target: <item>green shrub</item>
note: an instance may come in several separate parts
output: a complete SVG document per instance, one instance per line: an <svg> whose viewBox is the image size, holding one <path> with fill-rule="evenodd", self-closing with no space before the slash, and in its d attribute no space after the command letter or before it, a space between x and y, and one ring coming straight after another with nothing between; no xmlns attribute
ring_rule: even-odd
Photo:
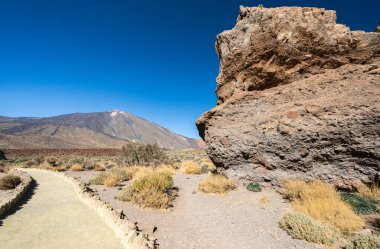
<svg viewBox="0 0 380 249"><path fill-rule="evenodd" d="M172 198L170 191L173 186L173 181L171 175L167 173L154 172L140 178L135 181L129 186L120 192L117 198L121 201L125 201L134 203L141 207L148 208L169 208Z"/></svg>
<svg viewBox="0 0 380 249"><path fill-rule="evenodd" d="M261 188L260 184L252 182L253 183L249 183L246 188L248 190L254 192L261 192L262 190L262 186Z"/></svg>
<svg viewBox="0 0 380 249"><path fill-rule="evenodd" d="M324 224L300 213L286 213L282 218L280 222L280 227L286 231L292 238L304 240L311 242L320 244L325 245L331 245L338 240L339 236L338 232L327 225Z"/></svg>
<svg viewBox="0 0 380 249"><path fill-rule="evenodd" d="M95 178L89 180L89 183L95 185L103 185L104 183L104 181L108 175L106 172L100 172L102 173L98 173L95 177Z"/></svg>
<svg viewBox="0 0 380 249"><path fill-rule="evenodd" d="M345 248L347 249L379 249L380 247L380 238L379 236L371 235L357 235L351 240L351 244L350 245Z"/></svg>
<svg viewBox="0 0 380 249"><path fill-rule="evenodd" d="M168 157L159 146L155 144L153 145L149 144L145 145L135 143L131 143L126 146L122 146L122 154L124 163L129 166L134 165L152 166L156 166L160 164L168 161Z"/></svg>
<svg viewBox="0 0 380 249"><path fill-rule="evenodd" d="M106 179L110 177L110 175L117 176L118 176L119 181L121 182L130 180L131 177L130 174L128 174L126 170L118 168L112 168L112 169L98 173L94 178L89 181L90 184L97 185L104 185Z"/></svg>
<svg viewBox="0 0 380 249"><path fill-rule="evenodd" d="M4 175L0 180L0 189L3 190L8 190L16 188L21 182L21 178L19 176L11 175Z"/></svg>
<svg viewBox="0 0 380 249"><path fill-rule="evenodd" d="M117 168L112 168L106 172L109 172L107 173L115 174L119 176L121 181L126 181L130 180L131 176L127 172L125 169Z"/></svg>
<svg viewBox="0 0 380 249"><path fill-rule="evenodd" d="M350 205L357 214L371 214L376 212L377 210L377 203L375 200L371 200L352 193L348 193L344 192L341 195L342 199Z"/></svg>

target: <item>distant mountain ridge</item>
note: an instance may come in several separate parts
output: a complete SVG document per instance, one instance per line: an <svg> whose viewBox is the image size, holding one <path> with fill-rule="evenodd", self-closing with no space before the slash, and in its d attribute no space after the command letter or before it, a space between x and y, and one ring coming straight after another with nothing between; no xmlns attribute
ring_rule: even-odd
<svg viewBox="0 0 380 249"><path fill-rule="evenodd" d="M158 144L161 148L178 150L203 148L203 141L182 136L154 123L142 118L126 112L117 110L109 112L81 113L68 114L51 117L38 118L30 117L22 117L16 118L0 116L0 148L7 149L56 148L118 148L130 142L136 142L146 144Z"/></svg>

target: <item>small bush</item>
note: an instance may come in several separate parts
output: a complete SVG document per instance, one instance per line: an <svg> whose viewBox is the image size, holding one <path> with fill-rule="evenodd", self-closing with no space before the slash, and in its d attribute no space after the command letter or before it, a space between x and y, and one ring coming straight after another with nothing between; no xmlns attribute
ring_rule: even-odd
<svg viewBox="0 0 380 249"><path fill-rule="evenodd" d="M125 169L117 168L113 168L109 170L108 169L107 173L117 175L119 177L120 181L121 182L130 180L131 178L130 176Z"/></svg>
<svg viewBox="0 0 380 249"><path fill-rule="evenodd" d="M55 157L46 157L45 160L45 162L49 164L51 166L57 166L58 164L58 159Z"/></svg>
<svg viewBox="0 0 380 249"><path fill-rule="evenodd" d="M336 241L337 241L339 237L339 233L327 225L320 222L302 214L298 213L288 213L283 216L280 222L280 227L286 231L292 238L297 239L305 240L307 241L324 245L332 245Z"/></svg>
<svg viewBox="0 0 380 249"><path fill-rule="evenodd" d="M364 222L362 218L358 216L348 204L342 200L338 192L330 185L317 181L309 183L302 183L298 181L294 182L288 181L284 183L285 190L284 191L285 195L292 200L291 203L296 210L319 221L325 222L330 225L345 233L351 233L363 227L364 226Z"/></svg>
<svg viewBox="0 0 380 249"><path fill-rule="evenodd" d="M226 177L220 175L216 175L205 179L201 181L198 187L199 190L205 193L223 193L236 189L237 185L235 181L226 178Z"/></svg>
<svg viewBox="0 0 380 249"><path fill-rule="evenodd" d="M288 180L284 182L283 183L283 191L285 198L289 199L290 200L294 200L300 198L301 198L301 194L306 187L307 189L307 184L305 181L295 180Z"/></svg>
<svg viewBox="0 0 380 249"><path fill-rule="evenodd" d="M181 164L181 171L186 174L201 174L202 172L202 168L196 163L192 161L186 161Z"/></svg>
<svg viewBox="0 0 380 249"><path fill-rule="evenodd" d="M377 185L375 184L369 187L365 185L360 185L357 190L359 195L364 198L365 198L378 201L379 203L380 201L380 187Z"/></svg>
<svg viewBox="0 0 380 249"><path fill-rule="evenodd" d="M106 169L105 165L104 164L100 162L96 162L94 168L95 171L105 171Z"/></svg>
<svg viewBox="0 0 380 249"><path fill-rule="evenodd" d="M127 181L131 179L131 177L126 170L118 168L113 168L107 171L98 173L94 178L89 181L90 184L97 185L104 185L108 187L112 187L116 186L122 182Z"/></svg>
<svg viewBox="0 0 380 249"><path fill-rule="evenodd" d="M379 249L380 247L380 238L379 236L371 235L357 235L351 240L351 244L350 245L345 248L347 249Z"/></svg>
<svg viewBox="0 0 380 249"><path fill-rule="evenodd" d="M62 172L67 170L67 167L65 166L52 166L46 162L45 162L38 167L40 168L48 170Z"/></svg>
<svg viewBox="0 0 380 249"><path fill-rule="evenodd" d="M377 203L376 201L364 198L353 193L341 193L341 196L344 201L350 205L357 214L371 214L376 212L377 210Z"/></svg>
<svg viewBox="0 0 380 249"><path fill-rule="evenodd" d="M6 175L1 178L0 179L0 189L3 190L8 190L16 188L21 182L21 178L19 176L11 175Z"/></svg>
<svg viewBox="0 0 380 249"><path fill-rule="evenodd" d="M71 166L71 170L74 171L83 171L84 169L83 165L79 164L75 164Z"/></svg>
<svg viewBox="0 0 380 249"><path fill-rule="evenodd" d="M170 191L173 186L173 182L172 178L170 174L154 172L142 177L135 181L129 186L125 189L121 191L117 198L122 201L129 201L141 207L148 208L166 208L170 206L171 199Z"/></svg>
<svg viewBox="0 0 380 249"><path fill-rule="evenodd" d="M128 174L130 179L135 180L154 172L152 171L154 171L152 167L139 166L135 165L137 166L129 166L125 168L126 173Z"/></svg>
<svg viewBox="0 0 380 249"><path fill-rule="evenodd" d="M261 192L262 190L262 186L261 188L260 184L252 182L248 184L246 188L248 190L254 192Z"/></svg>
<svg viewBox="0 0 380 249"><path fill-rule="evenodd" d="M105 178L109 175L105 172L101 172L94 177L96 178L90 179L89 183L95 185L103 185Z"/></svg>
<svg viewBox="0 0 380 249"><path fill-rule="evenodd" d="M160 164L168 161L168 157L157 144L148 144L144 145L135 143L131 143L126 146L122 146L122 153L123 159L125 164L129 166L135 165L152 166L156 166Z"/></svg>
<svg viewBox="0 0 380 249"><path fill-rule="evenodd" d="M168 174L173 175L175 172L176 171L173 165L167 164L161 164L154 170L157 172L167 173Z"/></svg>
<svg viewBox="0 0 380 249"><path fill-rule="evenodd" d="M109 174L105 177L104 181L104 185L108 187L114 187L121 183L122 182L121 178L119 174L111 173L112 174Z"/></svg>

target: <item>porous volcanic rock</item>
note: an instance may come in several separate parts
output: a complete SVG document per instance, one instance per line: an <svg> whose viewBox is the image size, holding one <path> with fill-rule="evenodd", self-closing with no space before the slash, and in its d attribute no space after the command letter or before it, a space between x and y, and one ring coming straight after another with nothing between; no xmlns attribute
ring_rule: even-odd
<svg viewBox="0 0 380 249"><path fill-rule="evenodd" d="M361 31L351 31L348 27L336 23L336 12L319 8L283 7L279 8L241 7L236 26L231 30L222 32L217 38L216 48L220 61L220 71L217 81L218 106L199 117L196 123L200 134L206 143L209 156L220 172L244 182L253 181L269 182L276 185L281 179L293 177L300 178L321 179L344 187L348 187L360 182L372 182L378 180L380 167L380 103L380 33L368 33Z"/></svg>

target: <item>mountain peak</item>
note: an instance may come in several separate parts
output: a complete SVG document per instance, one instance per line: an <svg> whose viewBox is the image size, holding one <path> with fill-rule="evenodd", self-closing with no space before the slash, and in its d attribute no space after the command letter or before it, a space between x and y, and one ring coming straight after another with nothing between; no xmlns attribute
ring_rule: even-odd
<svg viewBox="0 0 380 249"><path fill-rule="evenodd" d="M0 142L0 147L5 148L101 148L120 148L127 143L134 141L144 144L158 144L161 148L178 150L203 148L201 143L198 140L182 136L147 120L126 112L116 109L111 111L92 113L77 113L44 118L1 118L0 127L0 135L2 138Z"/></svg>
<svg viewBox="0 0 380 249"><path fill-rule="evenodd" d="M110 115L112 118L118 116L120 114L125 114L125 112L123 111L117 110L119 109L115 109L111 111L110 114Z"/></svg>

